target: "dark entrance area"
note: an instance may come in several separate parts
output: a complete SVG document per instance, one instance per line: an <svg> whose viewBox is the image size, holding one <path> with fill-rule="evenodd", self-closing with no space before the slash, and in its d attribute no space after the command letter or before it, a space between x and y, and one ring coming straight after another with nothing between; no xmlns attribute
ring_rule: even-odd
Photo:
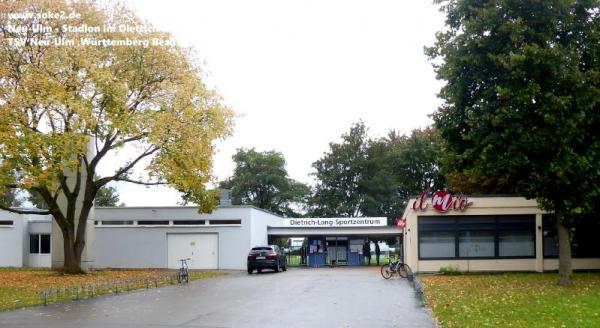
<svg viewBox="0 0 600 328"><path fill-rule="evenodd" d="M398 233L394 234L376 235L318 235L296 236L283 236L269 235L269 244L274 244L278 245L284 249L289 266L323 267L377 265L376 249L379 248L380 259L379 264L383 264L396 259L401 256L403 250L402 245L402 235ZM368 255L364 252L368 250ZM370 263L367 262L370 257Z"/></svg>

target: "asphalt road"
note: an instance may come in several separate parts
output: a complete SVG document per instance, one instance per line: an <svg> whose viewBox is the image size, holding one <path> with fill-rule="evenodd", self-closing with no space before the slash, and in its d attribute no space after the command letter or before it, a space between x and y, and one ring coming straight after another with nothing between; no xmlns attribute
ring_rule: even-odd
<svg viewBox="0 0 600 328"><path fill-rule="evenodd" d="M280 273L244 274L235 272L226 277L193 282L186 286L172 286L118 295L61 304L0 313L0 327L55 328L87 327L98 328L131 327L286 327L435 327L432 318L420 305L409 283L404 279L383 280L375 268L324 268L320 269L293 269Z"/></svg>

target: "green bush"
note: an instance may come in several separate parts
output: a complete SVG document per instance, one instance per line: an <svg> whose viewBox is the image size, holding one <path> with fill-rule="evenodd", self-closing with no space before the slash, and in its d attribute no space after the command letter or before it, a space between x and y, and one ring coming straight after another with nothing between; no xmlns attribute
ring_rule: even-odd
<svg viewBox="0 0 600 328"><path fill-rule="evenodd" d="M460 275L463 273L457 268L459 267L450 266L440 267L439 273L443 275Z"/></svg>

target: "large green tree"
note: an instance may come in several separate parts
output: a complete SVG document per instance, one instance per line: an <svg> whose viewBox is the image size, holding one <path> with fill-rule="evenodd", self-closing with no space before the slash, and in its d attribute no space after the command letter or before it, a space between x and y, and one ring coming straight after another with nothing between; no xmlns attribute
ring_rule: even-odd
<svg viewBox="0 0 600 328"><path fill-rule="evenodd" d="M445 142L444 161L445 170L469 187L478 186L483 192L499 192L512 191L537 200L542 209L554 213L558 219L560 284L571 284L571 253L568 226L574 215L592 210L600 195L600 72L600 8L598 0L496 1L464 0L438 1L446 15L447 31L438 33L436 45L427 50L439 78L447 82L439 94L445 103L433 115L436 126Z"/></svg>
<svg viewBox="0 0 600 328"><path fill-rule="evenodd" d="M253 205L287 217L299 215L310 191L306 185L290 178L285 168L285 158L280 152L272 151L259 152L254 149L239 149L232 157L235 164L235 169L232 177L220 183L220 187L232 190L232 200L233 204Z"/></svg>
<svg viewBox="0 0 600 328"><path fill-rule="evenodd" d="M421 193L423 189L432 188L436 189L444 187L444 180L439 171L438 161L440 148L439 137L434 129L415 130L408 136L391 131L387 137L374 140L369 139L364 123L360 122L353 125L348 133L343 135L341 143L331 143L329 152L313 164L317 181L314 192L309 202L312 216L386 216L390 222L403 212L410 197Z"/></svg>
<svg viewBox="0 0 600 328"><path fill-rule="evenodd" d="M364 195L361 191L360 184L366 163L368 142L367 135L367 128L363 122L358 122L353 125L348 133L342 134L342 143L329 143L330 151L312 165L315 170L316 183L313 194L310 199L309 203L311 215L323 217L333 217L340 216L355 217L361 215L361 207L364 201Z"/></svg>
<svg viewBox="0 0 600 328"><path fill-rule="evenodd" d="M215 139L226 137L230 133L232 114L217 94L206 88L200 77L200 72L189 51L178 46L168 34L150 29L141 32L133 30L115 32L87 30L83 32L63 29L62 25L91 27L109 25L143 26L142 21L132 12L122 5L102 7L95 1L44 1L0 1L0 159L0 194L11 188L33 191L40 195L48 207L46 211L19 210L0 204L0 208L18 213L51 214L59 227L63 238L64 268L66 272L80 272L82 255L86 242L86 224L98 190L112 181L123 181L147 185L165 184L181 191L185 199L200 205L201 211L210 211L215 204L216 192L209 192L204 186L213 180L211 169ZM81 38L101 40L164 40L163 45L110 45L90 46L80 43ZM67 20L37 14L25 19L11 19L6 13L76 13L80 16ZM114 161L120 159L124 162L114 172L96 177L99 167L107 160ZM52 42L58 38L75 40L76 44L60 46ZM147 173L139 179L131 176L135 167ZM20 29L11 29L10 25L19 25Z"/></svg>

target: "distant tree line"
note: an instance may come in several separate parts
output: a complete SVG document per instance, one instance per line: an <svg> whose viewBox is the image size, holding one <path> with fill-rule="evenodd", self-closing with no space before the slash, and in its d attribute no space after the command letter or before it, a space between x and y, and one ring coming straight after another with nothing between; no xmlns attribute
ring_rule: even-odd
<svg viewBox="0 0 600 328"><path fill-rule="evenodd" d="M314 170L315 186L311 187L290 178L285 168L285 160L281 152L271 151L260 152L253 149L240 149L233 157L236 166L232 177L220 183L220 187L232 189L233 204L246 204L256 206L284 216L348 217L365 216L385 216L391 221L402 213L410 197L420 193L425 188L439 189L445 186L444 179L439 170L439 159L440 144L437 132L430 128L415 130L409 135L402 135L395 131L390 131L385 138L370 139L367 134L367 128L363 122L357 122L351 126L350 130L342 135L339 143L329 143L329 150L318 160L312 164Z"/></svg>

